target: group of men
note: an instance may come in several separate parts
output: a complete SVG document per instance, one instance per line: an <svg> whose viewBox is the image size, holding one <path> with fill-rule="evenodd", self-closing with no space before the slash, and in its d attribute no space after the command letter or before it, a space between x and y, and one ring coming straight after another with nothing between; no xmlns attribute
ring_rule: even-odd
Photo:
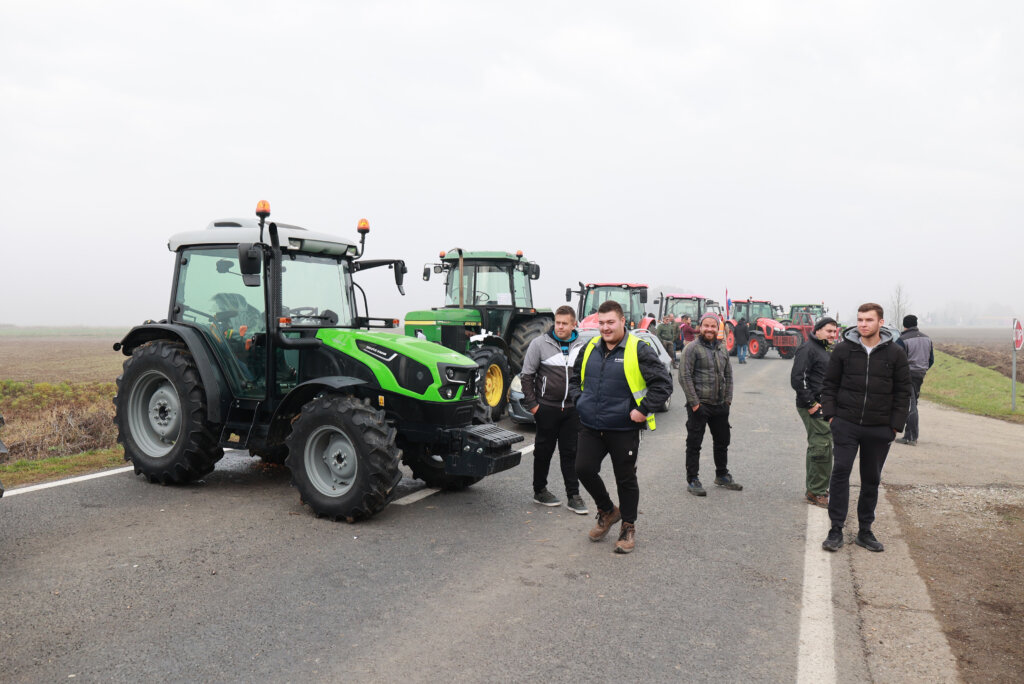
<svg viewBox="0 0 1024 684"><path fill-rule="evenodd" d="M525 407L534 414L537 427L533 476L534 502L552 507L562 504L546 487L553 452L558 449L569 509L584 516L589 511L579 492L581 483L595 502L597 522L587 537L599 542L621 521L615 553L634 551L639 497L637 458L643 430L656 428L654 412L665 405L672 393L672 380L656 351L626 330L624 312L618 303L609 300L598 307L598 335L587 341L579 339L573 308L564 305L556 311L554 329L530 342L521 374ZM846 331L837 344L839 325L828 316L816 322L812 336L796 353L791 378L797 409L806 430L806 500L827 509L832 526L822 548L831 552L841 548L849 503L849 481L854 461L860 456L861 489L857 509L859 530L854 543L875 552L884 550L872 531L882 468L897 433L905 432L901 444L916 445L918 437L917 404L924 375L935 360L930 339L918 330L915 316L904 317L904 330L897 342L884 326L882 306L869 302L858 308L857 326ZM699 478L699 457L706 430L711 432L716 485L729 490L742 490L728 469L733 375L728 351L718 336L720 320L712 313L705 314L679 356L679 381L687 398L686 489L695 496L707 496ZM598 471L606 455L611 460L619 503L616 507Z"/></svg>
<svg viewBox="0 0 1024 684"><path fill-rule="evenodd" d="M821 548L835 552L844 545L843 530L848 513L850 473L858 453L861 485L857 508L859 530L854 542L875 553L885 550L872 531L882 469L896 434L904 432L902 443L916 445L918 437L917 401L925 374L934 361L931 340L917 329L917 317L910 315L903 319L904 329L896 343L884 324L884 309L876 303L865 303L858 308L857 326L844 332L842 341L837 345L838 323L828 316L817 321L811 338L798 349L791 374L791 384L796 393L796 406L807 433L805 498L813 504L827 508L831 526Z"/></svg>

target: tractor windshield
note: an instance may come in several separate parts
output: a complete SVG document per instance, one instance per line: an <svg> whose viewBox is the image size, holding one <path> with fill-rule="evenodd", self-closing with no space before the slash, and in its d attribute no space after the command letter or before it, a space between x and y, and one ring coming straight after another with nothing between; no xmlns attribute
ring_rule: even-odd
<svg viewBox="0 0 1024 684"><path fill-rule="evenodd" d="M504 264L464 262L464 271L461 280L458 276L458 266L453 266L449 272L446 289L445 306L460 306L460 279L462 286L462 303L466 306L513 306L514 302L509 264ZM530 300L528 283L523 285L523 289L519 289L520 281L517 276L516 283L517 287L515 305L520 306L529 306L519 303L525 298L526 302ZM516 270L516 276L522 275Z"/></svg>
<svg viewBox="0 0 1024 684"><path fill-rule="evenodd" d="M349 327L353 325L352 289L350 264L348 260L329 256L290 253L284 255L282 266L282 315L291 318L293 326L334 327Z"/></svg>
<svg viewBox="0 0 1024 684"><path fill-rule="evenodd" d="M671 299L666 301L666 313L671 315L676 318L680 318L684 315L688 315L693 319L697 319L701 313L698 300L690 299Z"/></svg>
<svg viewBox="0 0 1024 684"><path fill-rule="evenodd" d="M643 315L643 306L640 300L639 292L613 286L611 287L596 287L587 291L582 312L583 317L595 314L602 303L611 300L619 303L623 310L627 321L636 323Z"/></svg>
<svg viewBox="0 0 1024 684"><path fill-rule="evenodd" d="M748 318L749 321L755 321L760 318L765 318L774 319L774 313L770 303L764 302L751 302L749 305L749 311L750 315Z"/></svg>

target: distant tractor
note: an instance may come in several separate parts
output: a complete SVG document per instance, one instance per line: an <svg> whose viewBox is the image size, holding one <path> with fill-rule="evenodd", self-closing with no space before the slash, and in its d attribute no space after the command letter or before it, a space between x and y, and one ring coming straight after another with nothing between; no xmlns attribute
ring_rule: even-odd
<svg viewBox="0 0 1024 684"><path fill-rule="evenodd" d="M389 267L400 292L406 267L401 259L362 260L369 223L359 221L360 244L285 224L267 223L269 203L257 204L258 219L217 220L203 230L174 234L167 243L176 260L167 319L136 326L114 348L128 357L116 382L115 421L127 461L151 482L168 485L195 482L210 473L226 448L245 449L267 461L286 464L302 501L317 515L352 522L375 515L394 498L402 461L429 486L458 489L518 464L522 454L509 448L523 437L489 424L474 424L480 370L471 359L430 342L368 329L397 327L398 320L371 318L357 304L353 275L370 268Z"/></svg>
<svg viewBox="0 0 1024 684"><path fill-rule="evenodd" d="M459 247L440 254L441 262L424 266L423 280L429 280L432 272L445 275L445 306L423 311L411 311L405 317L405 335L430 340L472 358L483 371L482 396L493 420L499 419L506 409L512 377L520 371L527 347L533 338L553 328L554 317L550 310L534 308L530 281L540 278L540 266L523 258L521 250L515 254L493 251L467 252Z"/></svg>
<svg viewBox="0 0 1024 684"><path fill-rule="evenodd" d="M577 304L577 317L580 328L597 328L597 311L602 303L611 300L621 304L626 320L626 326L630 329L652 329L656 324L654 317L647 313L644 306L648 299L648 286L644 284L628 283L586 283L580 282L578 290L566 289L566 302L572 302L573 294L578 295Z"/></svg>
<svg viewBox="0 0 1024 684"><path fill-rule="evenodd" d="M702 316L706 313L713 313L720 320L718 339L725 339L724 317L722 308L718 302L700 295L692 294L663 294L652 303L659 305L658 321L662 320L666 314L672 315L676 323L681 324L683 315L690 315L692 326L696 329Z"/></svg>
<svg viewBox="0 0 1024 684"><path fill-rule="evenodd" d="M826 309L823 302L819 304L792 304L789 311L779 322L785 325L795 322L801 314L805 313L810 314L812 321L815 321L826 314Z"/></svg>
<svg viewBox="0 0 1024 684"><path fill-rule="evenodd" d="M763 358L771 347L778 351L780 357L788 359L793 357L802 340L800 333L796 331L790 331L776 319L782 308L774 306L769 300L747 300L733 300L730 318L726 323L726 343L731 355L736 353L733 331L736 324L741 318L745 318L749 327L748 351L752 358Z"/></svg>

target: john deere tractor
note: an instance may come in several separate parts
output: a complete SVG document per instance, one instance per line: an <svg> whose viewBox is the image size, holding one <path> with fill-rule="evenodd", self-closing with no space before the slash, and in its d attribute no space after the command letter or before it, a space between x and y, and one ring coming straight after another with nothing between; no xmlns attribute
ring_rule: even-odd
<svg viewBox="0 0 1024 684"><path fill-rule="evenodd" d="M215 221L204 230L175 234L168 243L176 262L167 319L136 326L114 348L127 356L114 401L118 438L137 473L161 484L186 484L210 473L226 448L245 449L269 461L285 463L301 498L317 515L351 522L374 515L393 497L403 461L430 486L460 488L518 464L522 455L510 447L523 437L489 424L473 424L480 373L475 361L431 342L369 330L397 326L398 320L371 318L357 305L353 275L378 266L392 269L400 292L406 268L403 260L362 260L369 223L359 221L360 244L285 224L267 223L269 204L260 201L255 219Z"/></svg>
<svg viewBox="0 0 1024 684"><path fill-rule="evenodd" d="M483 372L484 380L482 391L484 402L494 420L499 419L506 410L511 379L521 368L527 347L533 338L553 328L554 317L550 309L534 308L530 282L539 278L540 265L524 259L522 252L467 252L459 247L440 254L440 262L425 265L422 279L429 280L433 272L445 276L445 305L430 310L409 312L406 316L405 331L407 335L429 340L466 355L475 360Z"/></svg>

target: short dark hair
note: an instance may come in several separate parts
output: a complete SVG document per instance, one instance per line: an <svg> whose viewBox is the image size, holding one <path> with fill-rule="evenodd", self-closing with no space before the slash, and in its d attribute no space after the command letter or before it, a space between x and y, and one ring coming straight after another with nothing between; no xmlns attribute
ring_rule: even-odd
<svg viewBox="0 0 1024 684"><path fill-rule="evenodd" d="M876 303L869 302L861 305L858 309L858 313L864 313L869 311L873 311L877 313L879 320L884 319L884 312L882 306Z"/></svg>
<svg viewBox="0 0 1024 684"><path fill-rule="evenodd" d="M571 316L576 321L576 315L575 311L571 306L567 305L562 305L557 308L555 312L555 316L562 315L567 315Z"/></svg>
<svg viewBox="0 0 1024 684"><path fill-rule="evenodd" d="M598 309L598 314L604 314L612 312L617 313L620 318L624 318L624 313L620 304L613 300L607 300L600 305Z"/></svg>

